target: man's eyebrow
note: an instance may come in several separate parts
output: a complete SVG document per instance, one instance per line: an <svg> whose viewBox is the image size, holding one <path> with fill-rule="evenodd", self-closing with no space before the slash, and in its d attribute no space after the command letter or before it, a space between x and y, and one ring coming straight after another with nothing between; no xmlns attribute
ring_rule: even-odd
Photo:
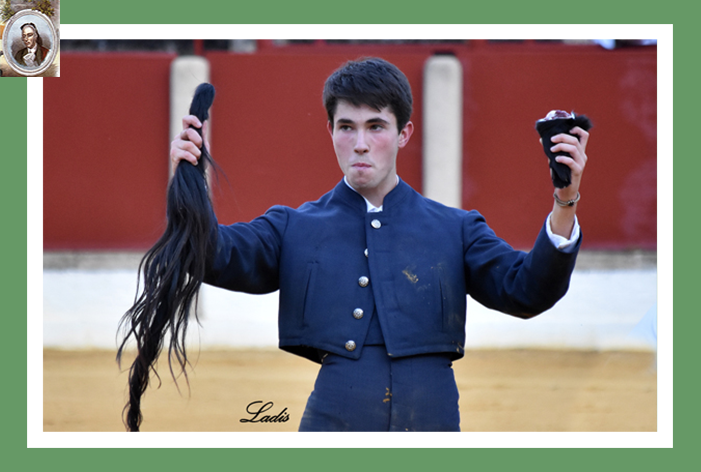
<svg viewBox="0 0 701 472"><path fill-rule="evenodd" d="M376 123L391 124L387 120L377 117L369 119L365 123L371 124ZM336 120L336 123L349 124L353 124L356 122L352 120L347 118L340 118Z"/></svg>

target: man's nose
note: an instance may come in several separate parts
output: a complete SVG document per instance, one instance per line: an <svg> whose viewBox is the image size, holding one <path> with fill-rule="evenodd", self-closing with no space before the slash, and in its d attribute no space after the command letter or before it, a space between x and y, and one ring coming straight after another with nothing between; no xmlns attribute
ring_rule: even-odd
<svg viewBox="0 0 701 472"><path fill-rule="evenodd" d="M353 150L357 153L365 153L369 151L368 145L366 139L365 133L363 130L359 130L356 135L356 142Z"/></svg>

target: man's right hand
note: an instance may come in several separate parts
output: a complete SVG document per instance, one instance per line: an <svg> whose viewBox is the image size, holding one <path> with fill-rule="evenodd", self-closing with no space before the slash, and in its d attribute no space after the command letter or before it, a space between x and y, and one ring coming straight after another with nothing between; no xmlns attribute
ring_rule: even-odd
<svg viewBox="0 0 701 472"><path fill-rule="evenodd" d="M201 155L201 149L203 139L198 132L190 127L201 128L202 126L203 135L206 136L207 122L204 123L204 127L197 117L190 115L182 118L183 131L179 133L171 143L170 156L172 167L174 170L181 160L185 160L196 166ZM208 149L210 143L205 142Z"/></svg>

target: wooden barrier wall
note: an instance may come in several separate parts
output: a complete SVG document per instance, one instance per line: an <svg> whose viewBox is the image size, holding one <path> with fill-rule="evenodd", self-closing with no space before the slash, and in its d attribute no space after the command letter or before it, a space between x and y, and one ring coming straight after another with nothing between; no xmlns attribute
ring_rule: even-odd
<svg viewBox="0 0 701 472"><path fill-rule="evenodd" d="M587 151L590 159L583 182L579 216L584 231L584 249L656 249L656 145L656 47L605 50L598 47L530 43L449 47L464 67L464 169L463 208L478 209L498 234L518 248L529 248L552 205L552 190L546 161L533 126L536 120L555 107L589 115L595 125ZM160 235L164 226L164 209L168 170L169 68L174 55L149 53L62 53L62 79L44 81L44 245L46 250L78 250L147 249ZM220 222L248 221L275 204L295 206L322 195L342 178L325 125L321 94L324 79L345 60L367 55L383 56L404 71L413 86L415 105L413 120L417 129L408 146L398 154L399 176L421 191L421 133L423 64L436 50L435 46L363 46L268 48L256 54L207 53L217 96L212 112L212 153L223 169L214 197Z"/></svg>

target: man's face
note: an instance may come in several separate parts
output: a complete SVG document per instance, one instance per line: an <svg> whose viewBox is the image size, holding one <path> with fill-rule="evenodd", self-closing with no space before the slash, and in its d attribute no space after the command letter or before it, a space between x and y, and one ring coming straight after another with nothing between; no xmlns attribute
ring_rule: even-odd
<svg viewBox="0 0 701 472"><path fill-rule="evenodd" d="M406 145L413 130L413 125L410 121L402 131L398 133L395 115L386 107L378 111L366 105L356 106L342 100L337 105L333 123L327 123L340 167L352 187L368 198L366 193L381 192L383 196L396 185L396 161L398 150Z"/></svg>
<svg viewBox="0 0 701 472"><path fill-rule="evenodd" d="M26 26L22 31L22 39L26 47L31 49L35 46L36 42L36 35L33 28Z"/></svg>

